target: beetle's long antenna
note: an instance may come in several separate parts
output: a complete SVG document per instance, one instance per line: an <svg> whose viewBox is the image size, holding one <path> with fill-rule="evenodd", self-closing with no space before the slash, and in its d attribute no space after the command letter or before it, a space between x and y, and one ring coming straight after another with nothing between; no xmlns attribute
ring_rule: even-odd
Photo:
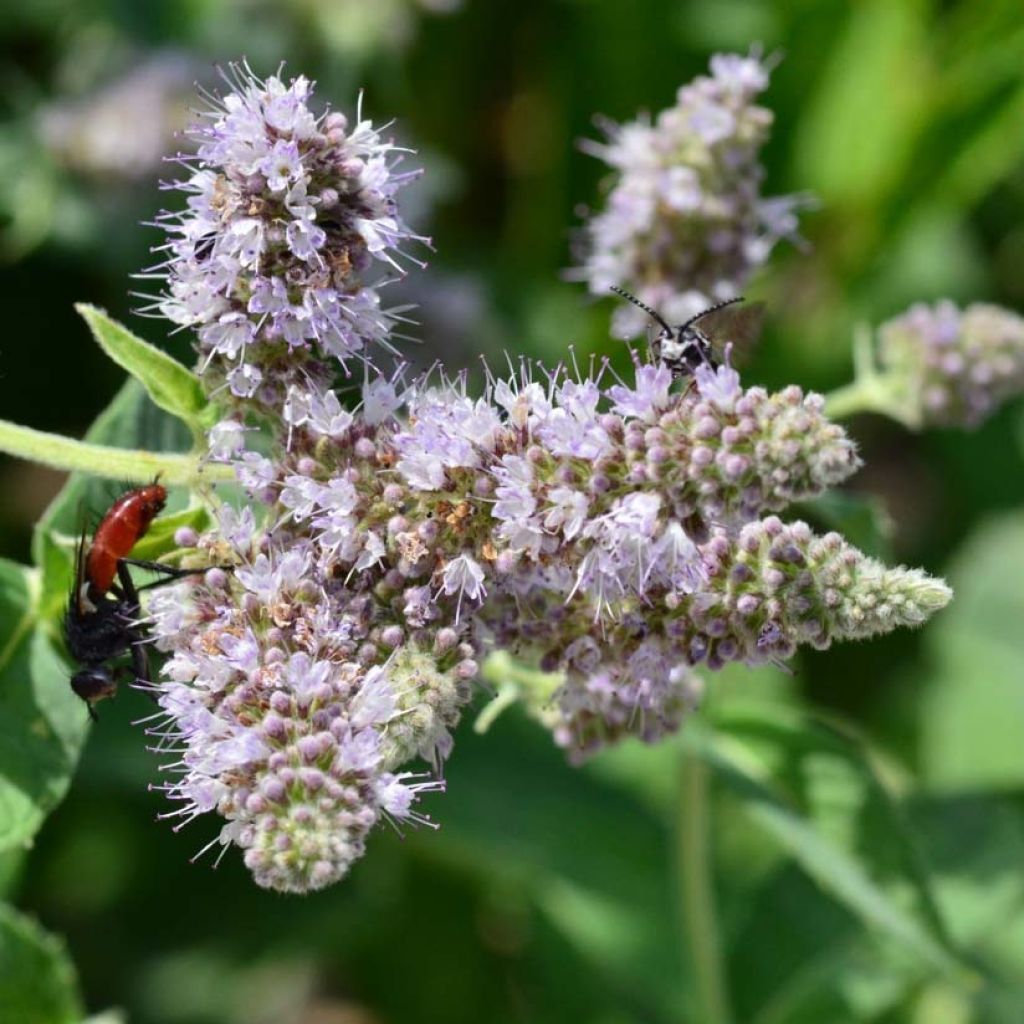
<svg viewBox="0 0 1024 1024"><path fill-rule="evenodd" d="M744 297L738 296L733 298L722 301L700 312L692 317L678 328L679 331L684 331L691 326L705 317L721 309L740 302L744 301Z"/></svg>
<svg viewBox="0 0 1024 1024"><path fill-rule="evenodd" d="M617 294L626 299L646 312L670 335L673 333L673 329L664 319L660 314L631 294L616 286L612 285L610 289Z"/></svg>

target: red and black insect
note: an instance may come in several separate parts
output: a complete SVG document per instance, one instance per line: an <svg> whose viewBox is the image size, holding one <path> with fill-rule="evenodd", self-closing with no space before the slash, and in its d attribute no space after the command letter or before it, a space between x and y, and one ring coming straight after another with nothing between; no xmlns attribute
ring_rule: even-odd
<svg viewBox="0 0 1024 1024"><path fill-rule="evenodd" d="M128 491L115 501L102 519L88 545L84 533L77 548L74 584L64 621L64 633L69 654L81 667L71 679L72 690L87 704L90 716L96 720L95 703L114 694L117 688L117 676L129 671L126 666L110 666L112 661L129 654L136 684L144 686L150 683L146 649L147 637L140 623L140 591L196 572L153 562L128 559L129 553L165 506L168 493L162 485L155 481L149 485ZM136 587L128 569L129 564L161 573L165 578L142 587Z"/></svg>
<svg viewBox="0 0 1024 1024"><path fill-rule="evenodd" d="M764 308L763 303L752 303L737 309L737 304L744 301L742 297L729 299L707 308L674 328L656 311L633 295L618 287L611 285L611 290L645 311L662 328L651 347L655 358L666 365L676 379L692 375L701 364L717 370L719 363L716 343L729 342L741 350L755 342L761 330Z"/></svg>

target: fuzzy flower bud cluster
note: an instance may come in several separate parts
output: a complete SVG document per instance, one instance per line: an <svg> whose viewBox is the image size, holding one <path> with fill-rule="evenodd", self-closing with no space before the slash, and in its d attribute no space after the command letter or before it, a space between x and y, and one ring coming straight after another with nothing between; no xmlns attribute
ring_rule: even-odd
<svg viewBox="0 0 1024 1024"><path fill-rule="evenodd" d="M586 226L585 260L575 275L587 281L592 294L605 296L613 285L629 290L673 323L681 323L720 300L737 296L780 239L797 235L796 210L804 201L796 196L764 197L760 194L764 173L758 158L773 122L771 112L754 101L768 86L769 68L758 57L718 54L711 59L710 76L700 76L678 90L676 105L659 113L653 125L647 119L605 126L608 142L586 144L587 151L608 163L617 175L603 212L596 214ZM614 314L613 334L625 338L637 336L646 324L643 312L625 305Z"/></svg>
<svg viewBox="0 0 1024 1024"><path fill-rule="evenodd" d="M381 272L398 271L404 245L415 238L398 215L394 195L419 172L397 172L402 153L358 112L354 123L334 110L317 117L311 110L312 84L302 76L285 83L275 75L261 81L245 67L231 66L228 78L234 89L187 132L198 144L196 155L178 157L190 176L173 186L188 195L186 209L160 218L168 237L165 260L153 273L166 278L167 292L158 302L159 311L173 322L195 330L201 367L212 390L223 383L233 397L279 411L290 383L313 379L327 387L334 378L336 361L344 365L370 344L386 344L394 319L381 305L378 287Z"/></svg>
<svg viewBox="0 0 1024 1024"><path fill-rule="evenodd" d="M469 395L464 378L421 379L410 385L379 374L366 382L358 411L344 410L333 393L292 392L284 442L273 458L244 450L238 425L229 420L212 431L220 457L232 458L240 481L267 516L223 509L217 528L196 540L209 562L223 566L154 594L149 609L153 639L167 654L156 735L181 754L168 789L184 822L211 810L225 819L219 841L239 846L258 883L282 891L310 891L342 878L379 821L427 821L414 807L422 791L432 790L486 650L506 646L563 675L563 684L532 709L575 759L629 735L652 741L676 728L697 702L703 685L691 666L785 659L802 643L816 646L920 622L949 598L945 586L914 571L883 569L833 535L817 539L803 523L787 527L767 513L820 493L853 473L859 463L849 438L823 416L818 396L743 387L731 368L703 369L694 386L679 388L664 365L639 365L631 383L559 370L533 377L525 365L507 380L492 379L481 398ZM409 773L417 760L433 765L434 778Z"/></svg>
<svg viewBox="0 0 1024 1024"><path fill-rule="evenodd" d="M879 328L879 360L883 372L900 386L900 407L909 419L922 426L976 426L1007 399L1024 391L1024 319L1011 312L990 304L973 304L962 310L947 300L931 305L920 303Z"/></svg>

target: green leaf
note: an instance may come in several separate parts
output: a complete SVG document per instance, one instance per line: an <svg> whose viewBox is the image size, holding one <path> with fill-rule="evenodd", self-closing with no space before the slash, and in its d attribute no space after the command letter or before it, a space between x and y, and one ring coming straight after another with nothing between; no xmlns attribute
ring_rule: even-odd
<svg viewBox="0 0 1024 1024"><path fill-rule="evenodd" d="M81 703L68 686L68 669L55 648L50 629L38 617L39 573L2 560L0 564L0 851L27 846L49 812L65 794L85 736L87 719Z"/></svg>
<svg viewBox="0 0 1024 1024"><path fill-rule="evenodd" d="M901 1004L932 976L926 966L882 935L864 929L858 919L817 889L807 874L792 864L774 874L750 900L734 942L732 962L733 977L744 979L736 988L738 1019L751 1024L805 1024L904 1021L905 1017L882 1017Z"/></svg>
<svg viewBox="0 0 1024 1024"><path fill-rule="evenodd" d="M198 377L163 351L136 336L101 310L88 304L80 303L75 306L88 324L97 342L108 356L141 383L155 404L195 427L202 426L208 404Z"/></svg>
<svg viewBox="0 0 1024 1024"><path fill-rule="evenodd" d="M922 114L929 104L928 67L925 50L927 28L924 19L924 5L917 3L893 3L889 0L866 0L847 9L844 29L831 47L824 75L809 92L798 147L799 177L827 201L861 206L879 202L900 181L920 130Z"/></svg>
<svg viewBox="0 0 1024 1024"><path fill-rule="evenodd" d="M958 597L944 617L942 629L928 633L929 663L935 666L920 694L920 766L925 779L932 788L955 791L1024 786L1024 587L1024 517L1016 513L983 526L962 550L950 572Z"/></svg>
<svg viewBox="0 0 1024 1024"><path fill-rule="evenodd" d="M0 902L0 1011L5 1022L21 1024L79 1024L84 1012L78 992L75 971L60 941L40 928L34 921Z"/></svg>
<svg viewBox="0 0 1024 1024"><path fill-rule="evenodd" d="M825 723L776 705L752 706L747 712L732 711L715 722L715 732L701 745L706 756L753 821L787 851L826 893L879 933L886 935L931 970L956 973L959 969L924 866L898 806L882 784L864 747L854 738Z"/></svg>

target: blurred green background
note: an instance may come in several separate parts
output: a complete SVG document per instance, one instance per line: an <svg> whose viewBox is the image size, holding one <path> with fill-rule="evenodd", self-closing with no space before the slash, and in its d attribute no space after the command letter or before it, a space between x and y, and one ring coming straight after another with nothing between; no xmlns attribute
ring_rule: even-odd
<svg viewBox="0 0 1024 1024"><path fill-rule="evenodd" d="M153 819L165 806L147 787L159 774L131 720L146 712L141 696L125 693L92 732L69 796L45 824L30 856L4 855L0 877L8 898L65 941L89 1012L120 1008L131 1024L375 1024L379 1022L688 1022L700 1024L680 917L681 751L711 725L735 747L736 764L718 764L713 787L714 868L733 1017L742 1024L867 1021L883 1024L1020 1024L1024 1008L1024 427L1019 406L1005 408L978 431L914 434L871 416L849 423L867 463L844 500L805 513L876 553L950 577L958 599L924 631L799 657L794 676L738 670L712 680L709 707L684 739L650 749L630 745L573 771L537 728L509 712L483 738L463 727L448 772L449 793L426 802L442 829L400 836L381 830L345 883L304 900L257 891L232 852L217 868L188 860L214 833L206 821L177 834ZM557 361L567 350L624 354L606 335L610 306L562 279L581 205L599 205L603 167L576 148L598 112L620 121L671 104L677 86L705 69L711 52L762 46L783 56L765 101L777 118L765 159L767 193L811 191L821 204L803 220L807 251L781 248L748 293L768 303L768 331L746 380L827 390L848 379L852 328L938 297L1024 307L1024 25L1019 0L774 0L523 0L515 5L468 0L190 0L181 3L39 0L0 12L0 251L6 329L0 339L0 418L80 436L123 379L90 340L71 303L90 300L187 360L187 339L131 316L130 274L145 266L158 234L141 226L167 199L156 188L194 79L215 83L214 63L246 56L259 73L279 65L318 80L318 99L349 111L363 88L367 115L395 126L429 172L407 201L408 219L436 243L429 267L392 291L420 303L421 358L460 367L505 350ZM0 462L0 554L26 562L31 525L63 482L59 475L9 460ZM940 962L893 920L918 911L973 965L969 973ZM811 713L844 723L841 734L807 724ZM66 980L60 954L52 951L55 1001ZM878 516L857 495L878 498Z"/></svg>

